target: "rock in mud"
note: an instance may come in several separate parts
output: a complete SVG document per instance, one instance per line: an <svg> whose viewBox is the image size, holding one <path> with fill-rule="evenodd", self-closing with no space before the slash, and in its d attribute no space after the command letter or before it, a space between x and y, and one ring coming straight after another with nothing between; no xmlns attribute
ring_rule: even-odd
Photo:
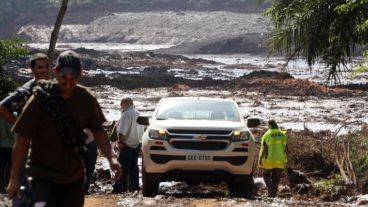
<svg viewBox="0 0 368 207"><path fill-rule="evenodd" d="M368 177L367 177L363 185L362 186L362 194L368 194Z"/></svg>
<svg viewBox="0 0 368 207"><path fill-rule="evenodd" d="M297 184L295 187L295 189L298 194L305 194L307 193L313 188L312 185L304 183L300 184Z"/></svg>
<svg viewBox="0 0 368 207"><path fill-rule="evenodd" d="M311 185L312 182L309 179L303 172L296 170L293 169L289 167L288 169L287 167L287 172L289 181L289 185L292 187L296 187L299 184L306 184Z"/></svg>
<svg viewBox="0 0 368 207"><path fill-rule="evenodd" d="M368 206L368 194L365 195L361 196L360 196L357 201L356 204L359 206Z"/></svg>
<svg viewBox="0 0 368 207"><path fill-rule="evenodd" d="M169 89L172 91L187 91L191 89L192 88L188 85L184 84L182 84L179 83L174 85Z"/></svg>

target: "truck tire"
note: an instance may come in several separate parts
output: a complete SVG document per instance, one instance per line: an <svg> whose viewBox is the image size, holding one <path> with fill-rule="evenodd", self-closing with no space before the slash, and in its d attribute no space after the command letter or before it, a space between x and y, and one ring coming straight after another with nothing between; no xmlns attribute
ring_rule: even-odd
<svg viewBox="0 0 368 207"><path fill-rule="evenodd" d="M158 193L159 185L159 181L153 178L153 176L149 173L146 172L144 166L142 166L142 193L144 197L155 197Z"/></svg>
<svg viewBox="0 0 368 207"><path fill-rule="evenodd" d="M234 179L229 181L228 184L229 191L231 196L238 198L244 198L248 199L252 197L252 191L254 184L253 176L251 175L243 175L245 176L241 176L241 178L236 180L236 182Z"/></svg>

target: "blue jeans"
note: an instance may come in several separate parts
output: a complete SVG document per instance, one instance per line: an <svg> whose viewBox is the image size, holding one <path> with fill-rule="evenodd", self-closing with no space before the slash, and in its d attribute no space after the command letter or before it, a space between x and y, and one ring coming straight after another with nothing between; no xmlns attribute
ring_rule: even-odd
<svg viewBox="0 0 368 207"><path fill-rule="evenodd" d="M87 194L90 186L90 182L94 171L97 158L97 146L95 141L93 141L86 145L87 151L87 153L84 159L85 175L85 191Z"/></svg>
<svg viewBox="0 0 368 207"><path fill-rule="evenodd" d="M121 149L119 155L118 160L122 167L122 173L123 171L122 177L118 180L117 180L113 186L113 191L118 192L134 191L138 191L140 190L139 183L139 178L138 157L140 147L135 148L131 148L126 146Z"/></svg>

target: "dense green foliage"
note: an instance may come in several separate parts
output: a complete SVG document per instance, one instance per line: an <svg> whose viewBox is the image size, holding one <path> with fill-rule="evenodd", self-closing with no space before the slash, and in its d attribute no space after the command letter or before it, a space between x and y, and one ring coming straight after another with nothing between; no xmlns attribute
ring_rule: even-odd
<svg viewBox="0 0 368 207"><path fill-rule="evenodd" d="M300 56L305 58L310 66L314 64L321 59L327 64L328 72L328 79L339 83L340 79L339 72L351 70L347 65L353 53L357 46L366 48L368 43L368 0L274 0L271 8L269 8L264 14L269 17L274 26L274 29L270 37L268 46L271 52L280 52L285 54L288 60Z"/></svg>
<svg viewBox="0 0 368 207"><path fill-rule="evenodd" d="M368 71L368 50L363 52L363 57L365 57L365 60L360 63L356 64L354 67L354 73L353 71L352 77L354 77L358 75L367 71Z"/></svg>
<svg viewBox="0 0 368 207"><path fill-rule="evenodd" d="M12 40L0 40L0 65L2 65L6 63L6 61L12 58L16 57L20 55L24 55L27 51L24 42L18 39L14 39Z"/></svg>
<svg viewBox="0 0 368 207"><path fill-rule="evenodd" d="M364 178L368 179L368 174L367 176L368 168L368 126L363 127L363 131L356 135L353 142L358 144L354 150L353 148L351 153L352 159L352 163L358 180L360 179L364 179Z"/></svg>
<svg viewBox="0 0 368 207"><path fill-rule="evenodd" d="M12 80L8 76L3 69L3 65L9 60L18 56L26 54L27 50L23 42L19 40L0 40L0 99L4 98L8 93L14 90L17 86L17 84Z"/></svg>
<svg viewBox="0 0 368 207"><path fill-rule="evenodd" d="M335 193L345 187L345 182L343 178L339 175L335 175L334 177L327 179L321 179L320 181L313 184L314 187L322 192L327 193Z"/></svg>

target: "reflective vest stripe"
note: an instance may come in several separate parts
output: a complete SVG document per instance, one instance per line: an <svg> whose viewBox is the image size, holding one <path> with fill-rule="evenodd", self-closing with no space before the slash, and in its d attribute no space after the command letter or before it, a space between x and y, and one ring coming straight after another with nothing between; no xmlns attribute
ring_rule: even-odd
<svg viewBox="0 0 368 207"><path fill-rule="evenodd" d="M280 141L270 141L266 144L269 145L286 145L287 143L287 141L283 141L279 140Z"/></svg>
<svg viewBox="0 0 368 207"><path fill-rule="evenodd" d="M262 160L263 164L262 166L258 166L264 169L270 169L277 168L284 169L286 166L286 162L288 161L284 160L286 161L278 160L267 160L264 159Z"/></svg>

